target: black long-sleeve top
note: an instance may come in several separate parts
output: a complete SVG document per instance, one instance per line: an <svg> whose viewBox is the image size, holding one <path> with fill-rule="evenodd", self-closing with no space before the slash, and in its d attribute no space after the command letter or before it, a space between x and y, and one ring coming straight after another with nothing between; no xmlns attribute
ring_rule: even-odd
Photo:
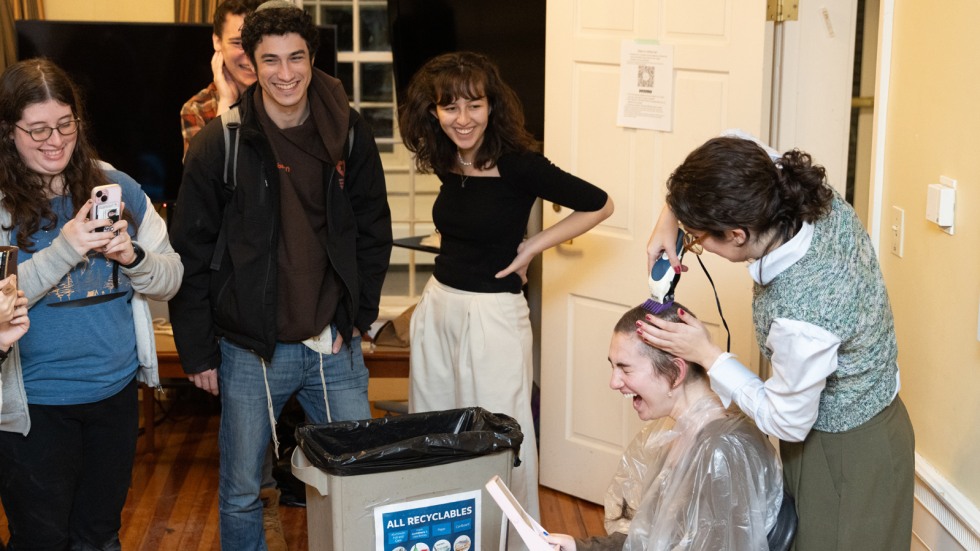
<svg viewBox="0 0 980 551"><path fill-rule="evenodd" d="M510 265L524 236L532 205L538 197L577 211L590 212L600 210L607 202L607 194L599 188L560 169L539 153L506 154L497 161L500 176L465 176L455 173L438 174L443 185L433 207L434 222L441 235L441 250L436 259L434 275L439 282L457 289L473 292L520 292L523 284L516 273L500 279L493 278L495 274Z"/></svg>

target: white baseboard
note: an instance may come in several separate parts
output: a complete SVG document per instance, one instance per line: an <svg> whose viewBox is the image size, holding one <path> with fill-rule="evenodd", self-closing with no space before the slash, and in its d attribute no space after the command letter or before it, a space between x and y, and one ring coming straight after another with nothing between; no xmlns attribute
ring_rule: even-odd
<svg viewBox="0 0 980 551"><path fill-rule="evenodd" d="M980 551L980 509L964 496L929 464L926 460L916 453L915 460L915 506L913 520L913 550L950 551Z"/></svg>

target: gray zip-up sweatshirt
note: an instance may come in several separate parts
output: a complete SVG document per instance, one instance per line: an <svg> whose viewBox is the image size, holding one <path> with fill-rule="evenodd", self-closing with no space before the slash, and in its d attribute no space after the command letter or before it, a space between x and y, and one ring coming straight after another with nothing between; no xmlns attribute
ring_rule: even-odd
<svg viewBox="0 0 980 551"><path fill-rule="evenodd" d="M159 386L158 366L152 318L147 299L166 301L177 293L183 274L183 266L178 255L170 246L165 223L149 203L134 240L146 253L145 258L133 268L120 268L130 278L134 291L132 305L137 346L137 355L140 367L137 377L140 382L154 387ZM25 292L29 306L38 301L76 265L86 259L83 255L79 255L62 235L58 235L50 246L34 254L32 258L18 265L18 287ZM0 405L0 430L27 434L31 428L21 369L19 349L15 342L2 366L2 401ZM10 213L0 208L0 245L10 245L10 232L1 229L10 225ZM106 169L106 174L111 181L129 177L118 171Z"/></svg>

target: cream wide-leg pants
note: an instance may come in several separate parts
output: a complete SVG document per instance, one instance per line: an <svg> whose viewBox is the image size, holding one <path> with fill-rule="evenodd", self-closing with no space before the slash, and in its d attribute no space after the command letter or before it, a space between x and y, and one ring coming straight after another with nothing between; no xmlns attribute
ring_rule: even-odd
<svg viewBox="0 0 980 551"><path fill-rule="evenodd" d="M524 437L519 456L522 464L512 470L510 488L531 516L540 520L538 493L538 460L531 405L532 373L532 334L527 303L523 293L477 293L458 290L439 283L434 277L429 280L411 320L411 356L409 394L409 412L434 411L479 406L491 412L512 416L520 425ZM511 530L508 549L523 549L520 538Z"/></svg>

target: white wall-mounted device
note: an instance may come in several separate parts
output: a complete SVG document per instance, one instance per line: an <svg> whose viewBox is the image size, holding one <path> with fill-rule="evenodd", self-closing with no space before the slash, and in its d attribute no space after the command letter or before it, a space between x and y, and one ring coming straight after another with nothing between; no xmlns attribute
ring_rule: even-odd
<svg viewBox="0 0 980 551"><path fill-rule="evenodd" d="M946 233L953 235L954 231L954 222L956 187L956 180L940 175L940 184L929 184L928 189L926 215L926 219L936 224Z"/></svg>

